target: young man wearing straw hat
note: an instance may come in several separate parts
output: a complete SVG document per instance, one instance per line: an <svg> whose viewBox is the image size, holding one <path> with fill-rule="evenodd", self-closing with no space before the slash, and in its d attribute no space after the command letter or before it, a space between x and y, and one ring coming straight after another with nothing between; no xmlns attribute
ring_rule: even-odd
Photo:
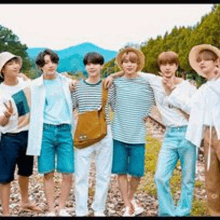
<svg viewBox="0 0 220 220"><path fill-rule="evenodd" d="M0 86L0 90L2 95L0 99L0 129L2 134L0 152L0 187L3 213L4 217L10 215L9 209L10 197L10 184L14 179L14 175L16 164L18 167L18 181L20 186L21 198L21 208L36 211L40 211L40 208L35 206L34 204L29 201L28 194L29 176L32 176L33 166L33 156L27 156L26 154L28 134L28 128L29 110L28 105L24 105L24 100L25 98L21 93L19 97L14 95L15 93L19 93L23 88L27 86L28 81L23 81L18 75L22 65L22 61L21 57L12 54L8 52L2 52L0 55L0 74L3 79L3 81Z"/></svg>
<svg viewBox="0 0 220 220"><path fill-rule="evenodd" d="M186 216L190 215L192 204L194 185L196 158L196 148L189 142L185 138L188 121L188 115L190 111L190 97L196 92L196 87L189 81L175 76L175 74L179 65L178 55L172 51L167 51L161 53L158 57L158 63L162 77L147 73L138 72L138 75L144 78L152 86L155 97L156 105L162 117L163 122L166 127L166 131L163 143L159 154L157 168L155 176L155 180L157 187L159 206L159 216ZM169 184L173 171L179 159L181 161L182 177L181 196L177 206L174 204ZM112 75L114 77L124 74L121 71ZM107 79L106 82L111 81L111 79Z"/></svg>
<svg viewBox="0 0 220 220"><path fill-rule="evenodd" d="M137 72L142 70L144 66L145 60L144 54L138 49L128 47L119 52L116 58L117 64L125 73L123 77L115 79L114 82L116 92L115 109L114 117L112 126L113 136L113 161L112 172L118 175L118 181L120 190L124 201L125 209L123 216L133 216L143 212L143 208L137 205L135 200L134 195L139 184L141 178L144 174L145 154L145 147L146 129L144 119L149 115L152 105L154 105L154 95L151 87L147 81L137 75Z"/></svg>
<svg viewBox="0 0 220 220"><path fill-rule="evenodd" d="M219 75L220 50L212 45L206 44L202 44L193 47L189 54L189 61L192 68L200 75L207 79L207 82L201 86L192 98L192 104L191 108L188 128L186 136L186 139L193 143L196 147L200 147L202 139L204 138L205 169L205 185L207 196L208 210L211 216L220 216L220 80Z"/></svg>

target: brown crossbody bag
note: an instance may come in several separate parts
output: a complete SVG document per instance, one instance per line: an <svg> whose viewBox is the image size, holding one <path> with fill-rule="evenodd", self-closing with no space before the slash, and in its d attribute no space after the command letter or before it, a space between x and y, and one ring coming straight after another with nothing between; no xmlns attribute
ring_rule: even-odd
<svg viewBox="0 0 220 220"><path fill-rule="evenodd" d="M96 110L89 111L78 114L78 119L76 127L74 134L74 146L79 149L81 149L89 146L96 143L102 139L107 135L107 128L106 115L105 108L107 101L107 95L108 89L104 89L103 81L102 83L102 103L100 109Z"/></svg>

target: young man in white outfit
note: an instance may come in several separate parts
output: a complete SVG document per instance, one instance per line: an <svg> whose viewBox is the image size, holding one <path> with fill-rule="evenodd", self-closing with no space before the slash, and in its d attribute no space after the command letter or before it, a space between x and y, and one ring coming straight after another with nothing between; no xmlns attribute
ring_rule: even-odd
<svg viewBox="0 0 220 220"><path fill-rule="evenodd" d="M108 190L111 175L113 142L109 116L109 109L106 105L107 134L108 135L98 142L92 145L82 149L75 148L75 192L76 204L75 208L76 216L88 216L88 209L87 205L88 199L88 190L89 170L91 162L92 157L95 153L96 179L96 183L94 199L92 207L94 211L94 216L105 216L105 209ZM79 114L83 112L99 109L101 105L102 95L102 81L100 78L100 73L103 67L104 59L102 55L95 52L91 52L86 54L83 61L88 74L88 78L86 80L82 80L77 83L75 89L72 94L73 109L76 109ZM113 96L109 94L114 91L111 88L108 94L108 102L112 106L114 101L111 100L111 96L113 100Z"/></svg>
<svg viewBox="0 0 220 220"><path fill-rule="evenodd" d="M161 114L164 123L166 127L165 137L159 154L157 169L155 176L155 180L157 187L159 206L159 216L189 216L191 211L194 188L194 184L196 160L196 150L195 146L185 139L185 136L188 123L188 115L190 111L190 97L196 92L196 87L187 80L184 80L175 76L179 63L178 57L176 53L171 51L167 51L160 54L158 58L158 64L160 68L162 77L147 73L140 72L137 74L149 82L153 90L155 97L156 105ZM173 171L179 159L181 161L182 177L181 192L181 196L177 206L174 204L169 184ZM115 74L116 76L124 73L120 72ZM112 80L110 75L109 80Z"/></svg>
<svg viewBox="0 0 220 220"><path fill-rule="evenodd" d="M212 45L206 44L202 44L193 47L189 54L189 61L192 68L200 75L207 79L207 82L201 86L192 98L192 102L189 123L186 135L186 139L193 143L196 147L200 147L202 139L204 139L205 170L205 185L207 196L207 202L209 214L212 216L220 216L220 80L219 76L220 54L220 50Z"/></svg>
<svg viewBox="0 0 220 220"><path fill-rule="evenodd" d="M44 184L46 200L49 207L49 212L46 216L56 216L54 202L55 185L53 179L55 170L60 173L62 173L61 192L59 200L59 205L58 216L70 216L70 214L66 211L65 206L72 184L72 174L74 171L74 156L72 135L73 125L73 120L71 94L69 88L69 79L61 75L56 72L59 59L58 55L54 51L47 49L38 54L36 61L37 66L41 69L42 75L38 78L32 81L30 89L31 94L30 96L31 102L29 131L27 155L38 155L38 172L44 175Z"/></svg>

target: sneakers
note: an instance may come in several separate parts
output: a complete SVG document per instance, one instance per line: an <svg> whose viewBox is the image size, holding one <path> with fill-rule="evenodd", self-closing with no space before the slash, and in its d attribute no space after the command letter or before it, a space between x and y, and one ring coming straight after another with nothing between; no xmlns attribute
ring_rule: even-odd
<svg viewBox="0 0 220 220"><path fill-rule="evenodd" d="M138 206L134 199L131 201L131 202L135 209L135 215L138 215L142 213L143 211L144 213L144 208L140 206Z"/></svg>
<svg viewBox="0 0 220 220"><path fill-rule="evenodd" d="M47 217L51 217L56 216L55 212L50 212L46 214Z"/></svg>
<svg viewBox="0 0 220 220"><path fill-rule="evenodd" d="M68 217L72 216L65 210L67 209L60 209L59 214L59 216Z"/></svg>
<svg viewBox="0 0 220 220"><path fill-rule="evenodd" d="M125 207L125 211L123 215L123 217L130 217L135 216L135 213L131 214L129 212L129 207Z"/></svg>
<svg viewBox="0 0 220 220"><path fill-rule="evenodd" d="M94 212L94 217L105 217L106 215L105 216L104 212Z"/></svg>

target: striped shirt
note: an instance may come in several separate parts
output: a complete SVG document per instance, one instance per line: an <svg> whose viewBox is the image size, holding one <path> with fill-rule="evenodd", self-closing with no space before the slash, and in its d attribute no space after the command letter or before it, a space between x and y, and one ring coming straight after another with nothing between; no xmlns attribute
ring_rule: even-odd
<svg viewBox="0 0 220 220"><path fill-rule="evenodd" d="M149 83L143 78L138 76L137 78L130 79L123 77L118 78L114 80L115 87L116 93L115 91L116 96L115 103L115 111L112 130L114 139L123 142L133 144L141 144L146 142L146 124L143 119L149 115L152 106L155 105L154 93Z"/></svg>
<svg viewBox="0 0 220 220"><path fill-rule="evenodd" d="M73 109L77 109L78 113L80 113L93 110L97 110L101 107L102 95L102 83L101 79L98 83L94 84L87 83L85 80L81 80L76 84L76 88L71 94L73 105ZM106 111L106 116L107 124L110 124L110 116L109 118L110 107L110 105L113 110L114 106L114 101L115 97L114 92L114 85L113 85L109 88L108 93L108 99L107 104L105 109Z"/></svg>

